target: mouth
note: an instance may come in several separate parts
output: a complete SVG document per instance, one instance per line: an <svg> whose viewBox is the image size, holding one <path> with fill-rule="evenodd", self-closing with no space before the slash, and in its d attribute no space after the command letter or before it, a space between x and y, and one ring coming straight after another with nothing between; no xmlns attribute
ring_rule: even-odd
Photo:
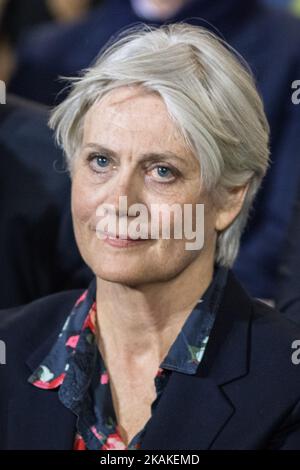
<svg viewBox="0 0 300 470"><path fill-rule="evenodd" d="M118 235L109 233L107 232L101 232L101 239L107 244L114 247L122 248L126 248L134 246L138 246L146 242L150 242L154 240L144 238L140 238L134 239L128 236L119 237Z"/></svg>
<svg viewBox="0 0 300 470"><path fill-rule="evenodd" d="M129 240L133 241L142 240L141 236L135 239L128 236L122 236L120 237L119 235L107 232L103 232L103 235L108 238L111 239L125 240Z"/></svg>

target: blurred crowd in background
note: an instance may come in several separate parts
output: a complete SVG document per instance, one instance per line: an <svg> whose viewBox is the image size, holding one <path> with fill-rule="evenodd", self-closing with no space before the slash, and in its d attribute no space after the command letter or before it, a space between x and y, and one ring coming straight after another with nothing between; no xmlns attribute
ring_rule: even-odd
<svg viewBox="0 0 300 470"><path fill-rule="evenodd" d="M0 260L0 284L5 287L0 297L0 307L8 307L27 302L55 291L73 287L86 287L92 275L79 256L73 237L69 200L70 182L63 165L63 158L47 126L48 107L60 102L67 92L66 83L58 77L75 75L94 60L105 43L119 31L127 26L142 22L160 25L165 22L186 21L208 27L226 40L246 59L253 71L264 102L271 129L272 163L255 203L249 223L242 239L240 253L234 268L240 279L252 295L275 303L300 321L300 256L298 245L300 238L300 107L293 104L291 98L291 85L294 80L300 80L300 0L43 0L0 0L0 77L7 85L7 105L0 106Z"/></svg>
<svg viewBox="0 0 300 470"><path fill-rule="evenodd" d="M71 24L82 19L89 14L93 14L93 10L102 6L105 0L0 0L0 80L8 83L18 67L18 52L22 55L23 44L32 38L42 38L47 42L47 34L52 35L55 30L55 25L58 25L57 32L60 25ZM284 9L289 11L293 14L300 16L300 0L258 0L272 7ZM36 101L48 101L39 98L38 96ZM122 14L116 10L114 14ZM219 0L219 3L225 2L225 0ZM177 0L172 1L177 4ZM101 22L98 26L101 28Z"/></svg>
<svg viewBox="0 0 300 470"><path fill-rule="evenodd" d="M0 68L0 79L8 82L16 66L17 55L18 47L35 28L43 27L47 23L65 23L75 21L83 17L90 10L100 4L103 0L19 0L0 0L0 17L1 21L0 32L0 53L1 57Z"/></svg>

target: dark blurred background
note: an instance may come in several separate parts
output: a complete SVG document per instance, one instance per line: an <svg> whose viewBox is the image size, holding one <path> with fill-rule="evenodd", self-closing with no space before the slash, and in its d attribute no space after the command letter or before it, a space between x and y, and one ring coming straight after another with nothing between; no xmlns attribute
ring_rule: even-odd
<svg viewBox="0 0 300 470"><path fill-rule="evenodd" d="M47 23L67 23L83 17L92 8L102 3L102 0L11 0L0 0L0 15L1 21L0 26L0 54L1 58L0 67L0 79L8 82L16 65L16 50L26 36L28 34L36 28Z"/></svg>
<svg viewBox="0 0 300 470"><path fill-rule="evenodd" d="M8 83L17 65L17 53L18 49L31 33L38 30L43 26L53 24L70 23L81 19L96 7L101 6L105 0L4 0L0 0L0 79ZM259 0L263 3L270 6L287 10L300 17L300 0ZM220 3L226 0L219 0Z"/></svg>

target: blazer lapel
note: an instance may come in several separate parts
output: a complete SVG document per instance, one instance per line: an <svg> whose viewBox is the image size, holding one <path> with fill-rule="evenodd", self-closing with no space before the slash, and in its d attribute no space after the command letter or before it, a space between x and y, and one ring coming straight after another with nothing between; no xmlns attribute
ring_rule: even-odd
<svg viewBox="0 0 300 470"><path fill-rule="evenodd" d="M207 449L217 434L233 413L233 409L231 405L222 394L219 388L211 379L182 374L177 372L173 372L158 404L154 414L148 423L146 432L142 442L141 449L154 450L175 450Z"/></svg>
<svg viewBox="0 0 300 470"><path fill-rule="evenodd" d="M202 450L211 448L219 435L235 412L234 404L226 392L226 384L235 380L240 380L248 374L248 346L252 309L252 302L230 271L224 293L204 356L198 368L196 375L189 375L173 371L152 416L147 425L141 448L149 450Z"/></svg>

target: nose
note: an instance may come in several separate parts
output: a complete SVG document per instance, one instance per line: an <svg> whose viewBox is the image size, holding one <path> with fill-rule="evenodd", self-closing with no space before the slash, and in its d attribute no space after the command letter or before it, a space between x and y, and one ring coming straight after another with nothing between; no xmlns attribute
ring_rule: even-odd
<svg viewBox="0 0 300 470"><path fill-rule="evenodd" d="M128 209L132 204L141 203L141 197L142 191L141 186L141 182L138 176L133 172L127 169L119 170L119 173L112 183L112 185L109 190L109 194L105 201L106 209L107 213L113 212L119 217L123 217L128 215Z"/></svg>

